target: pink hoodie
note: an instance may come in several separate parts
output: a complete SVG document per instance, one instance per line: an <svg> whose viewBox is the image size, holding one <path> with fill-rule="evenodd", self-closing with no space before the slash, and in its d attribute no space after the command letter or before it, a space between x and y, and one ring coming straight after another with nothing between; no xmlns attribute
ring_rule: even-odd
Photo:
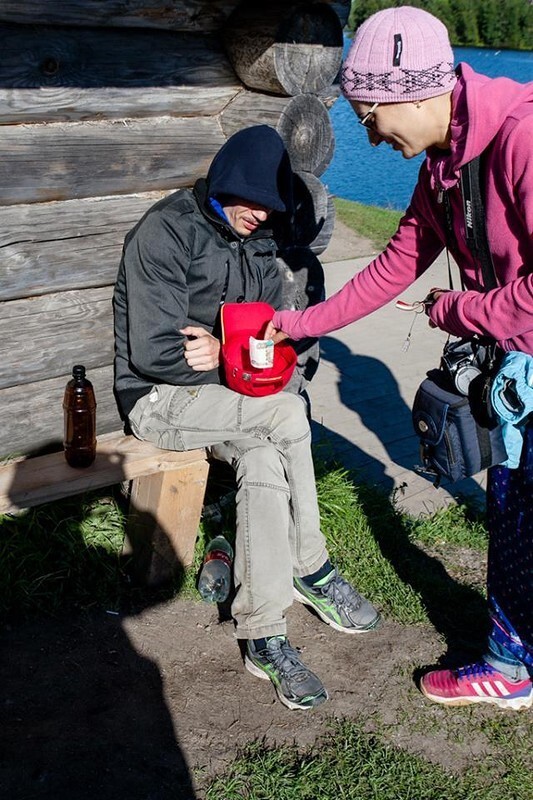
<svg viewBox="0 0 533 800"><path fill-rule="evenodd" d="M384 251L329 299L304 311L279 311L274 315L273 324L294 339L321 336L359 319L394 299L428 268L443 249L446 238L441 190L449 190L457 246L452 253L460 267L466 291L447 291L433 305L429 316L439 328L456 336L467 336L477 333L494 337L504 350L517 350L533 354L533 83L521 84L506 78L491 79L476 73L465 63L458 67L459 80L452 94L451 144L449 153L432 147L427 152L411 202L395 234ZM460 167L487 149L487 156L484 160L486 221L488 236L499 287L483 293L481 277L465 240L462 200L458 179Z"/></svg>

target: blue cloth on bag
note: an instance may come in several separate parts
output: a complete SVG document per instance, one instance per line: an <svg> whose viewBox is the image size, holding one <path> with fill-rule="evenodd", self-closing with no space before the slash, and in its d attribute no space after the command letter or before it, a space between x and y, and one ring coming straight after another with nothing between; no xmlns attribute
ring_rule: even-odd
<svg viewBox="0 0 533 800"><path fill-rule="evenodd" d="M533 356L517 351L510 351L505 355L499 370L494 379L491 391L491 403L501 422L503 438L508 458L502 465L515 470L519 465L522 448L525 425L529 415L533 410Z"/></svg>

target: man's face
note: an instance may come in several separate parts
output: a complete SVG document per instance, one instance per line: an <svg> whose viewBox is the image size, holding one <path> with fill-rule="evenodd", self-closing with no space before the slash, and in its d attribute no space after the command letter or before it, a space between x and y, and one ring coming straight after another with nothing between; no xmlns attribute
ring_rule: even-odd
<svg viewBox="0 0 533 800"><path fill-rule="evenodd" d="M235 231L241 236L246 237L253 233L261 224L265 222L272 210L253 202L237 197L230 197L225 200L223 209L230 224Z"/></svg>

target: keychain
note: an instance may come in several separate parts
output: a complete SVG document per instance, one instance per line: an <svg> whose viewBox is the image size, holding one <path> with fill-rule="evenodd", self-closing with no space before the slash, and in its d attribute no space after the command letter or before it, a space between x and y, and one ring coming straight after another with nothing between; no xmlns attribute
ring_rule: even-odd
<svg viewBox="0 0 533 800"><path fill-rule="evenodd" d="M407 336L402 345L402 352L408 352L411 342L411 336L417 316L421 313L425 313L427 309L434 301L433 293L431 292L421 301L407 302L400 299L395 302L395 307L403 311L409 311L414 312L414 314Z"/></svg>

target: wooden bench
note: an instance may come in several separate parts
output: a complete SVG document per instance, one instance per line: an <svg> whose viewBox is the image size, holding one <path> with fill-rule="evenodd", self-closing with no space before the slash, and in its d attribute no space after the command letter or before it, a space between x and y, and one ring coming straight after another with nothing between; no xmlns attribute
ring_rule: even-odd
<svg viewBox="0 0 533 800"><path fill-rule="evenodd" d="M66 462L62 452L21 459L0 467L0 513L10 513L91 490L131 481L126 547L133 553L136 570L145 582L154 585L166 581L179 569L192 563L209 468L205 450L201 449L185 452L166 451L117 431L99 436L95 462L87 469L73 469Z"/></svg>

